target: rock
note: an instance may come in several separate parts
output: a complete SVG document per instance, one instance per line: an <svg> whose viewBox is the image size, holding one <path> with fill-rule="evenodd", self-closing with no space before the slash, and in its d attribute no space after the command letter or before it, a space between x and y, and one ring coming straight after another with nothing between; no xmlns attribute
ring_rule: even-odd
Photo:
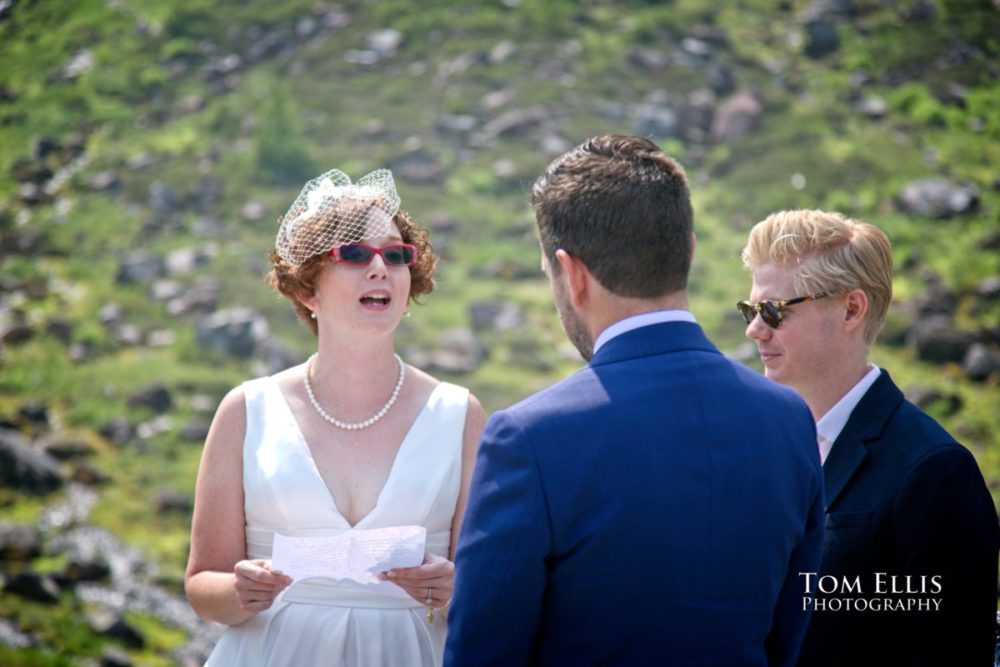
<svg viewBox="0 0 1000 667"><path fill-rule="evenodd" d="M0 485L23 490L32 493L46 493L61 487L63 482L57 461L52 457L34 448L26 442L18 432L8 429L0 429Z"/></svg>
<svg viewBox="0 0 1000 667"><path fill-rule="evenodd" d="M198 280L182 294L168 301L166 307L167 312L173 316L199 313L208 314L214 312L216 308L221 284L218 279L209 277Z"/></svg>
<svg viewBox="0 0 1000 667"><path fill-rule="evenodd" d="M638 46L634 46L627 54L626 59L629 63L647 71L657 71L667 67L670 63L670 58L668 54L658 50Z"/></svg>
<svg viewBox="0 0 1000 667"><path fill-rule="evenodd" d="M22 344L32 339L35 335L36 331L34 327L25 323L13 324L2 330L0 334L0 339L4 344L11 345L17 345Z"/></svg>
<svg viewBox="0 0 1000 667"><path fill-rule="evenodd" d="M143 422L136 427L136 433L139 439L145 441L171 430L173 426L173 420L170 415L162 414L154 418Z"/></svg>
<svg viewBox="0 0 1000 667"><path fill-rule="evenodd" d="M148 202L149 206L158 217L168 217L176 212L180 204L181 199L177 191L160 181L153 181L149 187L149 197Z"/></svg>
<svg viewBox="0 0 1000 667"><path fill-rule="evenodd" d="M150 331L146 336L145 342L147 346L154 347L167 347L173 345L176 341L177 335L172 329L160 329L158 330Z"/></svg>
<svg viewBox="0 0 1000 667"><path fill-rule="evenodd" d="M36 526L29 524L0 523L0 560L7 561L29 561L41 554L41 542Z"/></svg>
<svg viewBox="0 0 1000 667"><path fill-rule="evenodd" d="M393 29L384 29L369 34L366 39L367 45L376 54L379 59L394 55L403 42L403 36L400 31Z"/></svg>
<svg viewBox="0 0 1000 667"><path fill-rule="evenodd" d="M88 613L88 623L93 631L99 634L119 641L129 648L138 649L143 647L145 642L141 633L129 624L125 620L120 614L106 609L99 609Z"/></svg>
<svg viewBox="0 0 1000 667"><path fill-rule="evenodd" d="M111 478L95 467L83 461L75 461L69 475L70 480L86 486L96 486L109 482Z"/></svg>
<svg viewBox="0 0 1000 667"><path fill-rule="evenodd" d="M155 505L157 513L161 515L172 513L178 513L184 515L190 515L193 511L193 498L188 494L166 489L162 489L156 492L155 499Z"/></svg>
<svg viewBox="0 0 1000 667"><path fill-rule="evenodd" d="M982 280L974 286L973 293L982 300L990 302L997 301L1000 297L1000 276L991 276Z"/></svg>
<svg viewBox="0 0 1000 667"><path fill-rule="evenodd" d="M252 357L257 348L269 336L269 329L266 320L253 310L246 308L234 308L216 312L202 319L197 325L196 337L199 343L209 349L238 357Z"/></svg>
<svg viewBox="0 0 1000 667"><path fill-rule="evenodd" d="M248 222L255 222L263 219L266 214L266 207L261 201L251 200L244 205L241 212L243 219Z"/></svg>
<svg viewBox="0 0 1000 667"><path fill-rule="evenodd" d="M135 434L134 426L124 417L118 417L100 427L98 431L101 435L116 445L122 446L129 442Z"/></svg>
<svg viewBox="0 0 1000 667"><path fill-rule="evenodd" d="M502 40L492 47L488 54L488 62L492 65L498 65L507 62L517 51L517 46L515 42L511 40Z"/></svg>
<svg viewBox="0 0 1000 667"><path fill-rule="evenodd" d="M524 316L521 307L516 303L509 301L485 301L481 302L474 302L469 305L469 311L472 321L472 328L478 331L485 330L495 330L500 331L516 329L524 324Z"/></svg>
<svg viewBox="0 0 1000 667"><path fill-rule="evenodd" d="M407 356L412 364L432 372L438 372L452 374L462 374L474 371L486 359L486 351L470 329L453 329L441 335L439 348L431 351L409 351Z"/></svg>
<svg viewBox="0 0 1000 667"><path fill-rule="evenodd" d="M110 646L106 646L102 648L99 667L134 667L132 660L126 652L118 647Z"/></svg>
<svg viewBox="0 0 1000 667"><path fill-rule="evenodd" d="M446 172L446 167L439 159L423 151L415 151L393 162L391 168L394 173L398 174L401 179L417 184L436 185L442 185Z"/></svg>
<svg viewBox="0 0 1000 667"><path fill-rule="evenodd" d="M128 405L132 407L147 407L158 413L163 413L169 411L173 405L172 395L162 383L157 382L144 389L130 395L127 399Z"/></svg>
<svg viewBox="0 0 1000 667"><path fill-rule="evenodd" d="M86 73L92 69L95 62L93 54L89 49L82 49L73 55L71 59L63 66L62 73L63 78L69 80L75 79Z"/></svg>
<svg viewBox="0 0 1000 667"><path fill-rule="evenodd" d="M869 95L860 100L855 106L856 111L872 119L879 119L884 117L888 113L889 109L888 103L881 97L873 95Z"/></svg>
<svg viewBox="0 0 1000 667"><path fill-rule="evenodd" d="M486 124L482 132L488 140L495 140L499 138L508 138L518 136L524 136L550 119L550 111L544 106L539 105L523 109L514 109L504 112Z"/></svg>
<svg viewBox="0 0 1000 667"><path fill-rule="evenodd" d="M0 618L0 645L15 649L20 649L29 648L37 645L38 641L30 635L21 632L17 625L8 619ZM5 1L9 3L9 0L0 0L0 19L3 15L4 5ZM3 584L3 578L0 574L0 588Z"/></svg>
<svg viewBox="0 0 1000 667"><path fill-rule="evenodd" d="M144 250L138 250L128 254L120 260L115 282L122 284L132 284L154 280L162 276L164 272L164 263L162 258Z"/></svg>
<svg viewBox="0 0 1000 667"><path fill-rule="evenodd" d="M717 110L711 129L711 136L716 141L725 142L739 139L749 134L757 128L764 109L760 101L750 92L744 91L735 94L724 100Z"/></svg>
<svg viewBox="0 0 1000 667"><path fill-rule="evenodd" d="M178 434L182 439L194 442L204 442L207 437L210 428L211 422L204 419L197 419L188 423L181 427Z"/></svg>
<svg viewBox="0 0 1000 667"><path fill-rule="evenodd" d="M90 456L95 452L93 448L87 441L75 439L51 438L43 438L40 443L42 451L59 461L63 461Z"/></svg>
<svg viewBox="0 0 1000 667"><path fill-rule="evenodd" d="M922 409L927 410L935 410L937 405L941 405L940 409L944 412L945 416L951 416L958 413L964 405L961 397L956 394L943 394L935 389L924 387L916 386L907 388L904 393L905 397Z"/></svg>
<svg viewBox="0 0 1000 667"><path fill-rule="evenodd" d="M836 30L836 26L830 21L823 19L817 19L805 23L806 38L805 53L809 58L818 59L838 50L840 46L839 37Z"/></svg>
<svg viewBox="0 0 1000 667"><path fill-rule="evenodd" d="M945 178L929 178L911 182L906 185L897 198L897 204L904 213L942 219L973 212L978 209L979 189L973 184L956 184Z"/></svg>
<svg viewBox="0 0 1000 667"><path fill-rule="evenodd" d="M635 110L635 119L633 127L635 135L654 137L662 139L677 136L678 115L670 106L653 104L639 104Z"/></svg>
<svg viewBox="0 0 1000 667"><path fill-rule="evenodd" d="M96 191L106 191L115 192L120 189L121 183L117 175L113 172L105 170L91 175L86 179L87 186Z"/></svg>
<svg viewBox="0 0 1000 667"><path fill-rule="evenodd" d="M1000 356L991 351L989 347L981 343L974 343L968 349L962 362L964 372L969 379L976 381L983 381L987 379L998 370L1000 370Z"/></svg>
<svg viewBox="0 0 1000 667"><path fill-rule="evenodd" d="M35 426L41 427L45 429L49 428L49 416L46 404L35 402L30 402L22 405L18 412L18 416L23 420Z"/></svg>
<svg viewBox="0 0 1000 667"><path fill-rule="evenodd" d="M977 337L974 333L955 330L950 317L939 315L930 315L917 319L907 336L907 344L915 349L917 355L921 360L933 363L962 363L971 345L975 342Z"/></svg>
<svg viewBox="0 0 1000 667"><path fill-rule="evenodd" d="M64 344L68 344L72 339L74 327L70 321L59 317L52 317L46 325L46 332Z"/></svg>
<svg viewBox="0 0 1000 667"><path fill-rule="evenodd" d="M112 574L111 568L104 556L98 553L92 553L87 556L80 554L71 554L64 570L61 576L71 587L81 582L97 582L109 580Z"/></svg>
<svg viewBox="0 0 1000 667"><path fill-rule="evenodd" d="M59 601L60 589L52 577L34 572L28 571L13 575L7 581L4 587L5 591L33 601L45 603L55 603Z"/></svg>
<svg viewBox="0 0 1000 667"><path fill-rule="evenodd" d="M203 266L207 265L215 254L215 246L204 246L200 248L181 248L167 253L164 262L165 269L168 275L175 277L188 274Z"/></svg>
<svg viewBox="0 0 1000 667"><path fill-rule="evenodd" d="M179 297L184 294L185 288L179 281L163 279L165 280L157 280L150 286L150 297L153 301L160 302L165 302Z"/></svg>
<svg viewBox="0 0 1000 667"><path fill-rule="evenodd" d="M442 132L467 133L475 129L478 124L477 118L472 115L457 115L445 114L437 117L435 123L435 129Z"/></svg>

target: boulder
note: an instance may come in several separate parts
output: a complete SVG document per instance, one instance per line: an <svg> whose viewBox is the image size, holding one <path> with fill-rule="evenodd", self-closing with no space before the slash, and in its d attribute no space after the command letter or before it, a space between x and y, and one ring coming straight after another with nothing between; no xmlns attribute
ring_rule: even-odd
<svg viewBox="0 0 1000 667"><path fill-rule="evenodd" d="M197 325L196 337L199 343L208 349L224 353L232 356L245 358L253 356L257 349L269 336L269 328L265 319L250 308L234 308L218 311L202 319Z"/></svg>
<svg viewBox="0 0 1000 667"><path fill-rule="evenodd" d="M16 431L0 428L0 485L33 493L46 493L59 488L63 483L57 460L33 447Z"/></svg>
<svg viewBox="0 0 1000 667"><path fill-rule="evenodd" d="M927 315L915 321L907 336L907 344L914 349L921 360L933 363L962 363L969 349L977 339L977 335L971 332L955 330L950 317L942 315Z"/></svg>
<svg viewBox="0 0 1000 667"><path fill-rule="evenodd" d="M5 583L4 590L29 600L45 603L54 603L59 602L60 588L51 576L30 571L26 571L11 576Z"/></svg>
<svg viewBox="0 0 1000 667"><path fill-rule="evenodd" d="M164 384L158 382L132 394L127 399L128 405L132 407L147 407L158 413L163 413L168 411L173 407L173 402L171 394Z"/></svg>
<svg viewBox="0 0 1000 667"><path fill-rule="evenodd" d="M979 191L974 184L956 184L948 179L935 177L913 181L904 186L897 198L897 204L904 213L941 219L974 212L978 209Z"/></svg>
<svg viewBox="0 0 1000 667"><path fill-rule="evenodd" d="M41 551L41 541L36 527L30 524L0 523L0 560L11 561L28 561L40 555Z"/></svg>
<svg viewBox="0 0 1000 667"><path fill-rule="evenodd" d="M717 111L711 127L711 136L715 141L724 142L736 140L744 137L754 131L757 127L764 110L762 103L751 92L743 91L730 96L722 102Z"/></svg>
<svg viewBox="0 0 1000 667"><path fill-rule="evenodd" d="M968 349L962 362L963 369L967 377L975 381L984 381L1000 369L1000 356L993 352L989 347L982 343L974 343Z"/></svg>

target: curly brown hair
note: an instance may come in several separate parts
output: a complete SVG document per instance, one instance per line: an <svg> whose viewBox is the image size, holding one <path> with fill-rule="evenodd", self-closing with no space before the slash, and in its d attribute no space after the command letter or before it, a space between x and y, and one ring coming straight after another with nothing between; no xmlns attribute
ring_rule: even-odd
<svg viewBox="0 0 1000 667"><path fill-rule="evenodd" d="M300 301L300 297L308 297L315 293L316 279L328 258L325 252L313 255L297 266L292 265L272 250L269 256L271 268L266 277L267 283L274 289L292 302L299 318L314 334L318 334L317 321L311 317L311 311ZM418 303L421 296L431 293L434 287L433 275L438 260L429 241L429 232L425 229L418 227L408 213L399 209L391 220L399 230L403 242L414 245L417 250L417 261L410 269L411 281L409 298ZM335 217L322 220L321 224L339 224Z"/></svg>

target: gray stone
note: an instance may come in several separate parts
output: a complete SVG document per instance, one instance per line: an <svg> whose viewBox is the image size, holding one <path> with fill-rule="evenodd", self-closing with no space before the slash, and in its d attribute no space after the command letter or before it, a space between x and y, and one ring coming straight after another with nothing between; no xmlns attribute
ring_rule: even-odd
<svg viewBox="0 0 1000 667"><path fill-rule="evenodd" d="M494 330L501 331L515 329L524 324L524 317L522 309L518 304L510 301L484 301L471 303L469 308L473 329L478 330Z"/></svg>
<svg viewBox="0 0 1000 667"><path fill-rule="evenodd" d="M964 371L967 377L976 381L983 381L987 379L998 370L1000 370L1000 356L993 352L989 347L982 343L975 343L969 347L962 362Z"/></svg>
<svg viewBox="0 0 1000 667"><path fill-rule="evenodd" d="M135 434L135 430L132 424L124 417L118 417L101 426L98 430L100 434L113 443L120 446L124 445L131 440Z"/></svg>
<svg viewBox="0 0 1000 667"><path fill-rule="evenodd" d="M367 45L380 58L393 55L403 43L403 35L400 31L393 29L384 29L369 34L366 39Z"/></svg>
<svg viewBox="0 0 1000 667"><path fill-rule="evenodd" d="M935 389L920 386L906 388L904 394L907 399L921 408L927 410L936 410L939 405L945 416L950 416L958 413L964 406L963 400L956 394L944 394Z"/></svg>
<svg viewBox="0 0 1000 667"><path fill-rule="evenodd" d="M253 356L258 346L268 337L269 329L266 320L256 312L248 308L234 308L216 312L204 318L198 323L196 335L199 343L209 349L244 358Z"/></svg>
<svg viewBox="0 0 1000 667"><path fill-rule="evenodd" d="M128 405L132 407L147 407L158 413L163 413L168 411L173 407L173 402L171 394L167 388L161 383L157 382L145 388L130 395L127 399Z"/></svg>
<svg viewBox="0 0 1000 667"><path fill-rule="evenodd" d="M973 333L954 329L950 317L939 315L929 315L915 321L907 336L907 344L915 349L917 355L921 360L933 363L962 363L969 349L976 340L977 336Z"/></svg>
<svg viewBox="0 0 1000 667"><path fill-rule="evenodd" d="M184 515L190 515L193 510L193 499L189 494L167 489L162 489L156 492L155 499L156 512L161 515L172 513L178 513Z"/></svg>
<svg viewBox="0 0 1000 667"><path fill-rule="evenodd" d="M635 120L633 124L635 135L662 138L676 137L678 121L677 113L670 106L651 104L639 104L635 110Z"/></svg>
<svg viewBox="0 0 1000 667"><path fill-rule="evenodd" d="M16 431L0 428L0 485L23 490L33 493L47 493L60 487L63 483L57 460L33 447Z"/></svg>
<svg viewBox="0 0 1000 667"><path fill-rule="evenodd" d="M979 190L974 184L956 184L945 178L930 178L909 182L903 189L897 199L897 204L904 213L942 219L973 212L978 208Z"/></svg>
<svg viewBox="0 0 1000 667"><path fill-rule="evenodd" d="M808 21L805 25L806 37L805 54L811 58L817 59L834 52L838 50L840 46L839 37L834 24L830 21L823 19Z"/></svg>
<svg viewBox="0 0 1000 667"><path fill-rule="evenodd" d="M711 129L712 138L716 141L724 142L736 140L744 137L754 131L757 127L764 110L762 103L751 92L743 91L735 94L723 101L717 110Z"/></svg>
<svg viewBox="0 0 1000 667"><path fill-rule="evenodd" d="M116 281L121 284L131 284L153 280L162 276L164 272L164 263L162 258L144 250L140 250L128 254L120 260L116 277Z"/></svg>
<svg viewBox="0 0 1000 667"><path fill-rule="evenodd" d="M4 590L29 600L45 603L55 603L59 601L60 588L51 576L29 571L19 573L12 576L5 583Z"/></svg>
<svg viewBox="0 0 1000 667"><path fill-rule="evenodd" d="M40 555L41 551L41 542L36 526L29 524L0 523L0 560L11 561L28 561Z"/></svg>

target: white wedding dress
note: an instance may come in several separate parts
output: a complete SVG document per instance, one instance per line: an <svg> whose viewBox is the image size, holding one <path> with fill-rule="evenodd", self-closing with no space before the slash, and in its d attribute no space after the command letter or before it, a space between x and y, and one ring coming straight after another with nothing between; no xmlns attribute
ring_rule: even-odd
<svg viewBox="0 0 1000 667"><path fill-rule="evenodd" d="M428 622L426 608L410 597L396 597L330 580L312 579L294 583L272 607L240 625L227 628L209 657L206 666L286 666L339 665L363 667L430 667L442 664L446 624L444 614L436 612L433 623ZM243 468L248 559L270 558L274 532L297 536L335 535L353 529L338 509L315 464L301 431L273 377L267 377L245 382L247 421ZM451 539L451 524L460 487L462 439L469 392L455 385L442 382L436 386L402 442L375 507L353 527L361 530L406 525L426 526L428 551L447 558Z"/></svg>

